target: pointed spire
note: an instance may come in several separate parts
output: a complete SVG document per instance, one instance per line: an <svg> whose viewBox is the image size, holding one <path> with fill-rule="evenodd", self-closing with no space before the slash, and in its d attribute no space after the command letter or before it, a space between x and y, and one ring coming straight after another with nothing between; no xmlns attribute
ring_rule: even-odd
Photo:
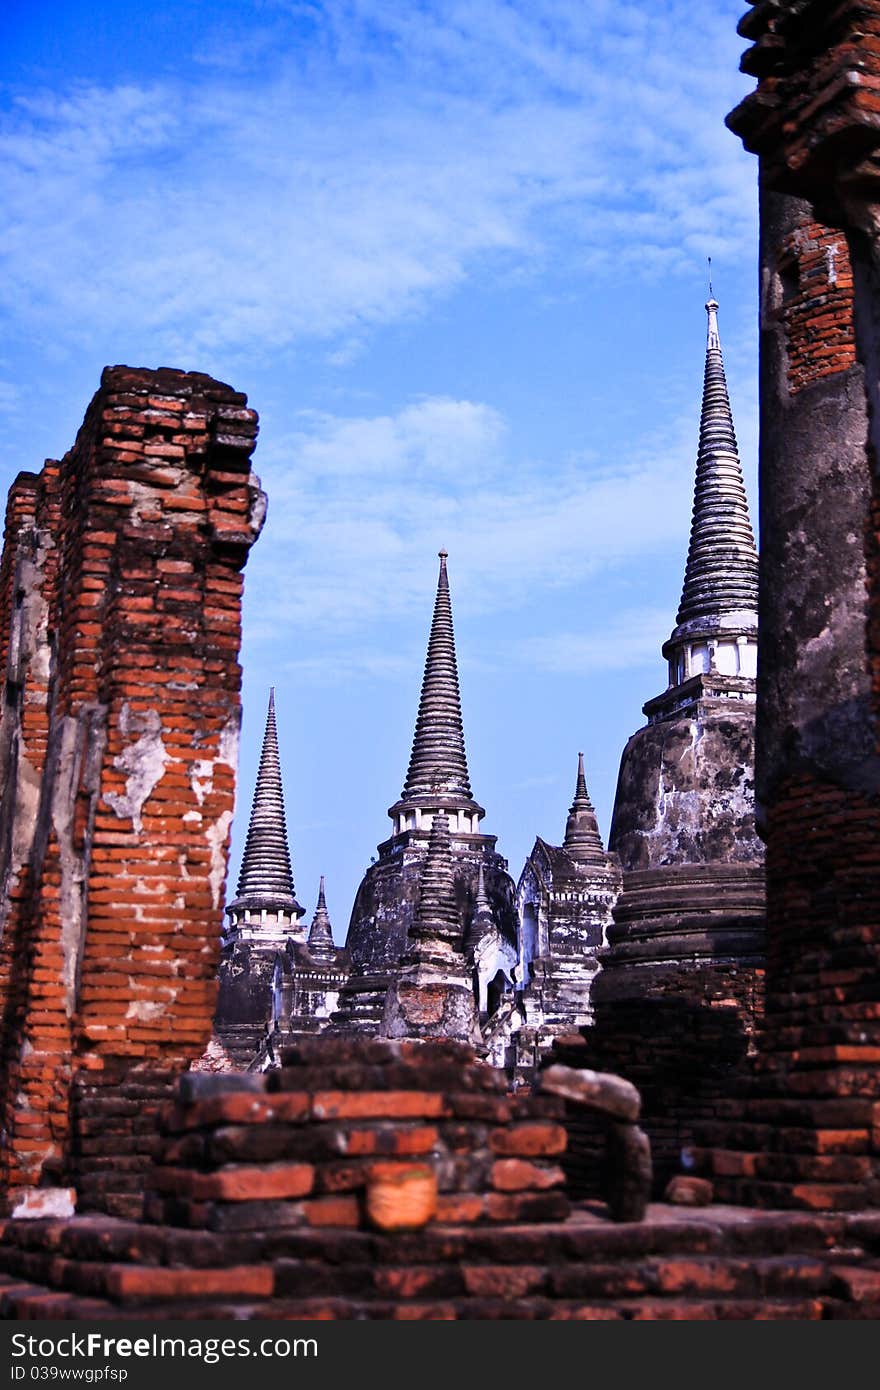
<svg viewBox="0 0 880 1390"><path fill-rule="evenodd" d="M706 304L708 327L704 384L691 533L684 584L676 623L734 612L757 610L758 558L751 525L720 346L717 317L718 303L711 295Z"/></svg>
<svg viewBox="0 0 880 1390"><path fill-rule="evenodd" d="M325 880L323 874L320 878L319 892L315 914L310 929L307 943L310 954L318 960L330 960L335 958L336 950L325 899Z"/></svg>
<svg viewBox="0 0 880 1390"><path fill-rule="evenodd" d="M266 725L246 843L240 871L236 904L248 899L271 900L280 907L296 906L287 836L275 714L274 687L270 692Z"/></svg>
<svg viewBox="0 0 880 1390"><path fill-rule="evenodd" d="M414 924L410 932L410 942L413 954L419 958L432 941L448 943L457 949L461 944L461 928L454 890L454 868L448 817L443 811L433 817L427 852L420 879L420 896Z"/></svg>
<svg viewBox="0 0 880 1390"><path fill-rule="evenodd" d="M491 909L487 893L485 887L485 880L484 865L482 859L479 866L478 879L475 900L475 906L477 915L487 911L491 913Z"/></svg>
<svg viewBox="0 0 880 1390"><path fill-rule="evenodd" d="M442 549L439 553L440 569L415 733L402 800L411 801L426 796L458 796L471 800L471 792L465 750L451 607L446 563L447 552Z"/></svg>
<svg viewBox="0 0 880 1390"><path fill-rule="evenodd" d="M576 862L605 865L607 861L598 828L596 814L587 790L584 768L584 756L581 751L578 755L578 769L575 794L567 820L563 847Z"/></svg>
<svg viewBox="0 0 880 1390"><path fill-rule="evenodd" d="M495 918L485 886L484 865L482 859L479 866L478 878L474 904L474 910L467 936L466 944L469 949L473 949L486 934L496 929Z"/></svg>

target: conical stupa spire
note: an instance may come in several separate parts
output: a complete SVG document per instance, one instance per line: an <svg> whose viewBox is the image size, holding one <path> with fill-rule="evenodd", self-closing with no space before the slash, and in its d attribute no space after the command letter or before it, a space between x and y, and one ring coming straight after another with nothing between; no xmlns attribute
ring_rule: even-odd
<svg viewBox="0 0 880 1390"><path fill-rule="evenodd" d="M483 862L481 861L479 866L477 887L475 898L475 908L478 915L482 912L486 911L491 912L491 908L485 886L485 875Z"/></svg>
<svg viewBox="0 0 880 1390"><path fill-rule="evenodd" d="M319 892L315 914L310 929L308 937L308 948L311 955L317 959L329 960L335 957L336 949L332 934L332 930L326 905L325 894L325 880L323 874L320 878Z"/></svg>
<svg viewBox="0 0 880 1390"><path fill-rule="evenodd" d="M474 910L467 936L466 946L470 949L474 948L486 934L496 929L496 925L494 915L485 885L484 863L480 861L474 904Z"/></svg>
<svg viewBox="0 0 880 1390"><path fill-rule="evenodd" d="M236 904L259 899L261 905L296 906L286 827L273 689L270 693L266 725L247 838L240 871Z"/></svg>
<svg viewBox="0 0 880 1390"><path fill-rule="evenodd" d="M708 332L699 443L690 542L681 601L677 617L678 625L697 619L758 609L758 558L752 529L728 394L717 323L718 302L711 296L707 302Z"/></svg>
<svg viewBox="0 0 880 1390"><path fill-rule="evenodd" d="M413 746L402 799L409 802L427 796L455 796L472 799L465 751L452 616L446 564L446 550L439 552L440 570Z"/></svg>
<svg viewBox="0 0 880 1390"><path fill-rule="evenodd" d="M433 817L428 847L420 879L420 897L415 920L410 934L416 955L421 954L420 947L432 941L446 942L457 948L460 944L461 928L454 890L454 869L448 816L441 811Z"/></svg>
<svg viewBox="0 0 880 1390"><path fill-rule="evenodd" d="M581 751L578 755L578 768L575 794L567 820L563 847L577 863L603 864L607 862L598 828L596 814L587 790L584 768L584 756Z"/></svg>

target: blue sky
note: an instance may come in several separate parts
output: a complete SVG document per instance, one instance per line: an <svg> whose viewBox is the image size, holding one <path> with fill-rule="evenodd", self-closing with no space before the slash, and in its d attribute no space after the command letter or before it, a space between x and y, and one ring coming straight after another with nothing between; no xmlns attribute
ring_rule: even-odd
<svg viewBox="0 0 880 1390"><path fill-rule="evenodd" d="M321 872L337 937L343 939L358 879L383 838L407 768L440 548L447 548L472 786L516 878L536 834L559 841L581 751L606 839L620 754L645 702L666 685L659 647L674 625L687 545L705 338L706 256L712 256L728 379L755 520L757 167L722 121L751 84L738 73L740 0L407 0L155 0L151 4L11 3L0 56L0 417L3 483L69 448L105 363L205 370L247 392L262 421L255 466L269 497L268 522L246 568L243 743L233 845L233 883L243 843L269 685L275 684L296 890L311 915Z"/></svg>

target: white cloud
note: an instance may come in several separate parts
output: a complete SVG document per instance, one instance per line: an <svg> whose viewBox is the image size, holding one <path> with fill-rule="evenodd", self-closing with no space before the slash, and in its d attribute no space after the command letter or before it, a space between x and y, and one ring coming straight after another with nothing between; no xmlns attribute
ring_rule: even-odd
<svg viewBox="0 0 880 1390"><path fill-rule="evenodd" d="M51 329L62 340L81 344L136 329L143 352L202 353L228 345L265 353L312 335L343 339L336 351L343 363L373 326L413 314L475 273L569 258L594 272L659 273L712 247L721 255L752 231L755 171L720 121L743 87L735 71L734 5L718 0L716 11L730 11L730 31L714 17L701 28L685 0L656 4L570 3L566 0L428 0L412 7L393 0L329 0L321 5L255 6L232 65L219 17L191 77L112 87L80 87L14 100L0 127L2 281L0 301L31 335Z"/></svg>
<svg viewBox="0 0 880 1390"><path fill-rule="evenodd" d="M691 411L662 438L629 448L626 463L598 461L590 470L515 457L500 413L483 403L430 397L405 406L394 417L314 417L286 444L276 443L260 456L259 467L270 499L268 520L248 567L248 629L251 641L272 640L280 625L299 634L321 634L324 641L346 643L346 658L365 668L348 650L354 633L372 624L427 610L436 575L436 551L447 548L457 612L479 615L535 604L598 573L684 547L692 482L680 461L692 453L694 424ZM286 573L288 583L279 590L277 573ZM553 660L550 647L541 660Z"/></svg>
<svg viewBox="0 0 880 1390"><path fill-rule="evenodd" d="M294 436L287 448L297 471L319 485L331 478L356 475L373 479L382 476L402 476L417 480L444 475L467 475L471 480L477 472L493 471L505 426L500 414L486 405L434 396L406 406L395 416L343 419L328 415L311 415L310 428Z"/></svg>

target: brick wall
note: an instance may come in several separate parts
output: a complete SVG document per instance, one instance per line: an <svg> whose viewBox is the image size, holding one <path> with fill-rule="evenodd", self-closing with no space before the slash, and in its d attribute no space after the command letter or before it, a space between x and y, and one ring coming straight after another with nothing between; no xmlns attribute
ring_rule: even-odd
<svg viewBox="0 0 880 1390"><path fill-rule="evenodd" d="M825 376L832 376L855 365L855 338L853 320L853 278L846 238L842 232L817 222L805 206L791 230L783 237L779 246L773 291L778 312L783 320L787 353L787 387L792 394Z"/></svg>
<svg viewBox="0 0 880 1390"><path fill-rule="evenodd" d="M592 1207L572 1207L559 1169L567 1144L558 1097L504 1095L500 1078L463 1046L318 1039L293 1049L281 1071L259 1076L184 1076L176 1099L161 1112L162 1147L144 1222L99 1218L0 1222L0 1318L120 1318L493 1320L812 1319L876 1317L880 1308L880 1216L755 1215L718 1207L687 1211L654 1207L646 1220L616 1225ZM437 1186L428 1201L376 1204L377 1187L423 1181L426 1172Z"/></svg>
<svg viewBox="0 0 880 1390"><path fill-rule="evenodd" d="M241 570L262 520L263 497L249 467L258 424L243 395L203 375L107 368L71 452L38 475L20 475L10 494L0 580L6 684L0 731L4 791L0 811L0 1047L2 1051L3 1182L11 1196L46 1181L79 1181L86 1201L135 1209L148 1155L132 1121L143 1114L146 1094L123 1096L135 1073L144 1071L146 1092L156 1097L210 1037L239 723ZM118 1124L108 1126L101 1156L90 1141L90 1120L112 1092Z"/></svg>
<svg viewBox="0 0 880 1390"><path fill-rule="evenodd" d="M303 1041L286 1052L282 1069L260 1075L185 1078L178 1103L163 1112L161 1124L165 1137L151 1178L146 1217L154 1222L210 1230L268 1230L280 1226L353 1229L368 1223L369 1188L377 1180L402 1182L423 1172L435 1174L437 1194L429 1215L434 1227L563 1220L570 1210L557 1157L565 1150L564 1103L553 1096L507 1095L504 1074L475 1060L472 1048L456 1043L432 1044L321 1038Z"/></svg>

